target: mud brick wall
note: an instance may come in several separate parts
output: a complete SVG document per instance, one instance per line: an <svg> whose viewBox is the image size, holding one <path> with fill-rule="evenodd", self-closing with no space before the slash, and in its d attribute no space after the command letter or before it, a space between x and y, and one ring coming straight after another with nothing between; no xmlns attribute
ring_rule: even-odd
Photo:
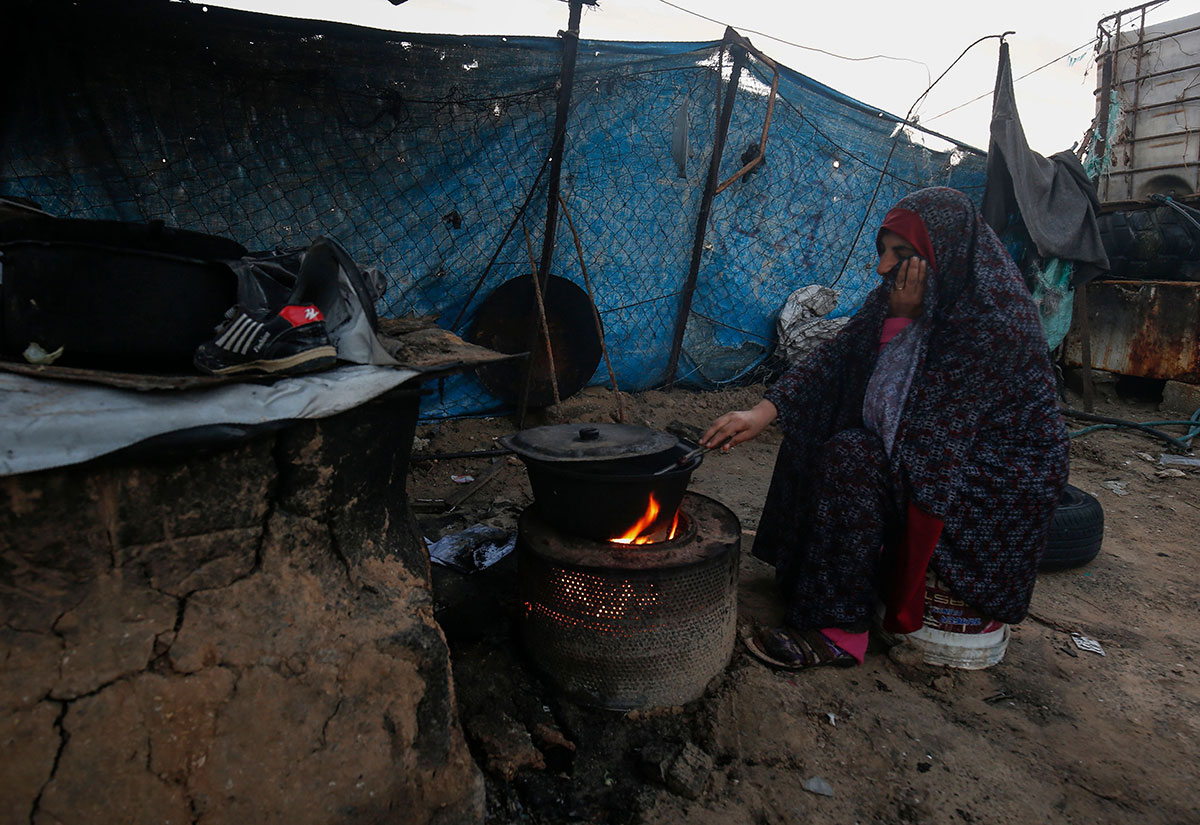
<svg viewBox="0 0 1200 825"><path fill-rule="evenodd" d="M0 704L4 712L0 751L0 823L348 823L403 822L409 825L475 823L483 821L483 786L457 723L446 644L433 616L428 563L405 500L405 474L416 415L416 395L410 393L205 454L116 459L0 480Z"/></svg>

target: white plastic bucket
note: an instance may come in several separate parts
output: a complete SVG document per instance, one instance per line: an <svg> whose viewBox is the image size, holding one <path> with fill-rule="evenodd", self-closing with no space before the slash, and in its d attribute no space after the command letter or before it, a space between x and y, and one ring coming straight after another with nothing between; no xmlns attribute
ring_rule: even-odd
<svg viewBox="0 0 1200 825"><path fill-rule="evenodd" d="M926 663L970 670L985 669L1003 660L1010 636L1009 625L991 619L952 594L937 578L931 568L927 575L923 626L914 632L906 634L888 632L882 628L884 608L881 604L877 614L877 629L882 638L890 645L904 643L911 644L921 650Z"/></svg>

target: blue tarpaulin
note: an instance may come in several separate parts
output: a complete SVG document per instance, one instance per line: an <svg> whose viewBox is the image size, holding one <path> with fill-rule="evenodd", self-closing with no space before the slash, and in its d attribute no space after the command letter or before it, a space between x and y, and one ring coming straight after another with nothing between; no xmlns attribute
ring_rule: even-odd
<svg viewBox="0 0 1200 825"><path fill-rule="evenodd" d="M381 316L435 315L445 327L467 335L480 301L501 283L529 273L545 232L545 162L552 140L561 47L559 39L414 35L208 8L189 4L83 6L52 0L19 4L4 72L8 108L0 136L0 194L26 197L57 216L151 221L228 236L253 249L303 246L322 234L336 239L363 265L381 268L390 284L378 308ZM758 376L771 355L775 316L789 293L806 284L832 285L843 293L835 315L851 313L874 283L874 229L893 202L921 185L952 185L979 199L985 182L983 156L967 146L937 152L911 140L900 119L782 67L762 166L715 197L677 375L665 375L715 134L721 79L729 75L729 52L723 43L624 43L581 40L562 160L562 194L579 236L618 383L626 391L678 381L705 389ZM741 156L761 138L772 74L768 65L752 57L740 83L721 165L722 180L744 165ZM472 375L454 377L424 403L427 417L479 413L504 407ZM581 266L569 227L561 216L551 271L583 285ZM528 197L524 215L500 245ZM592 381L608 383L603 365Z"/></svg>

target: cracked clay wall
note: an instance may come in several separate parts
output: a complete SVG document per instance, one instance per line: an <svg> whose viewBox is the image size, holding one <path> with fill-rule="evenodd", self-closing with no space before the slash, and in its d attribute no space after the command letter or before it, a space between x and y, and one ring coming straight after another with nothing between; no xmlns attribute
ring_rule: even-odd
<svg viewBox="0 0 1200 825"><path fill-rule="evenodd" d="M0 747L0 825L12 823L404 823L408 825L463 825L483 821L483 783L464 743L455 710L446 644L433 616L427 557L404 500L405 471L417 409L414 392L210 453L112 460L0 479L0 704L5 712Z"/></svg>

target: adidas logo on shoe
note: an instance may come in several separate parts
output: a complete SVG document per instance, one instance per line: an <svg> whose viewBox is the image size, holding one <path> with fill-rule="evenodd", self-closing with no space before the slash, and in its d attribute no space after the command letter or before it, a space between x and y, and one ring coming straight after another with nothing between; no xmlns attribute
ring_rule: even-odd
<svg viewBox="0 0 1200 825"><path fill-rule="evenodd" d="M200 371L215 375L226 375L247 372L260 372L276 374L297 374L329 368L336 363L336 351L329 339L322 314L316 306L288 305L265 321L256 320L239 307L233 307L227 315L227 320L217 331L216 338L200 345L194 355L194 364Z"/></svg>

